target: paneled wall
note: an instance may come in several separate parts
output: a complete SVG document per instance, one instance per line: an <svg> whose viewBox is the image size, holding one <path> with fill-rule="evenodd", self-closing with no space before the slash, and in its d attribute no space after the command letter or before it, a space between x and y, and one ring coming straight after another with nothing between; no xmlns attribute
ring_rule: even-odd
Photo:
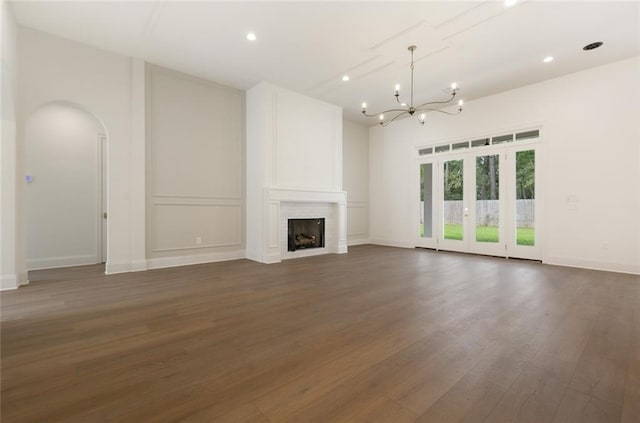
<svg viewBox="0 0 640 423"><path fill-rule="evenodd" d="M347 194L347 237L349 246L368 242L369 234L369 153L368 128L345 120L343 124L343 187Z"/></svg>
<svg viewBox="0 0 640 423"><path fill-rule="evenodd" d="M147 256L151 268L181 263L166 258L185 256L201 256L203 261L215 259L242 257L244 253L244 210L243 191L244 169L243 165L244 145L244 92L156 66L147 65Z"/></svg>

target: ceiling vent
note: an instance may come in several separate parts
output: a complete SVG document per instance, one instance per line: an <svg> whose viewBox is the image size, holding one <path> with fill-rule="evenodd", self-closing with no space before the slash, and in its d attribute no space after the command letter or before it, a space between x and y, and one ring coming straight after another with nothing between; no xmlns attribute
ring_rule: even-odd
<svg viewBox="0 0 640 423"><path fill-rule="evenodd" d="M593 50L602 46L603 44L603 42L592 42L594 43L587 44L587 45L582 48L586 51Z"/></svg>

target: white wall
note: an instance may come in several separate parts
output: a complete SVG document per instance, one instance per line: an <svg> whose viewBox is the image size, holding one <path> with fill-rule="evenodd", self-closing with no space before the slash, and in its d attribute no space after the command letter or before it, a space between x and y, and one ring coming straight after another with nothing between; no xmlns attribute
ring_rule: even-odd
<svg viewBox="0 0 640 423"><path fill-rule="evenodd" d="M149 267L155 267L244 257L244 166L244 92L156 66L147 65L147 254Z"/></svg>
<svg viewBox="0 0 640 423"><path fill-rule="evenodd" d="M347 193L347 236L349 245L356 245L368 242L369 234L369 141L368 128L345 120L343 124L343 188Z"/></svg>
<svg viewBox="0 0 640 423"><path fill-rule="evenodd" d="M131 271L132 251L132 238L141 231L144 235L144 227L132 227L132 208L132 60L127 57L111 53L20 26L18 44L18 58L19 66L18 87L20 95L18 119L18 140L17 165L20 178L17 185L18 197L24 194L25 185L23 176L25 172L24 134L24 123L30 114L43 104L60 100L79 104L98 118L106 129L108 137L108 185L109 189L108 206L108 253L107 272ZM26 229L24 222L17 225L17 240L25 240ZM18 198L18 216L24 216L24 198ZM16 254L24 256L25 245L18 245Z"/></svg>
<svg viewBox="0 0 640 423"><path fill-rule="evenodd" d="M26 151L25 158L25 172L32 178L32 182L26 184L27 269L49 268L74 265L93 264L101 262L100 237L101 227L101 168L100 157L101 146L99 135L105 132L101 124L87 112L68 104L52 103L40 108L27 119L25 134Z"/></svg>
<svg viewBox="0 0 640 423"><path fill-rule="evenodd" d="M464 139L537 125L542 125L543 147L543 259L546 263L640 273L640 114L640 58L636 57L469 102L460 116L452 117L432 113L427 116L428 123L423 128L412 119L400 121L384 128L370 128L370 177L371 239L377 243L410 247L415 245L415 209L416 147L457 139ZM569 195L578 203L568 205Z"/></svg>
<svg viewBox="0 0 640 423"><path fill-rule="evenodd" d="M17 203L16 180L16 110L17 74L17 27L10 3L3 0L0 5L0 28L1 52L0 73L1 79L0 108L1 122L0 134L1 138L0 149L0 289L15 289L19 285L27 282L26 269L20 267L17 262L16 250L17 242L16 234L17 216L16 211Z"/></svg>
<svg viewBox="0 0 640 423"><path fill-rule="evenodd" d="M341 154L341 130L339 126L342 117L340 108L287 90L279 89L274 92L276 107L275 131L277 136L273 151L275 158L275 167L273 176L274 186L292 188L330 190L342 190Z"/></svg>

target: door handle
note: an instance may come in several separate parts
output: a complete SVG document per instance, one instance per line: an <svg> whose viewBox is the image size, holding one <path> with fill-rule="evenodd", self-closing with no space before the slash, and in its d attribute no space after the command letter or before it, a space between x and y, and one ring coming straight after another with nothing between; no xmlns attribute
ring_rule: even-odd
<svg viewBox="0 0 640 423"><path fill-rule="evenodd" d="M103 219L107 219L107 212L103 212Z"/></svg>

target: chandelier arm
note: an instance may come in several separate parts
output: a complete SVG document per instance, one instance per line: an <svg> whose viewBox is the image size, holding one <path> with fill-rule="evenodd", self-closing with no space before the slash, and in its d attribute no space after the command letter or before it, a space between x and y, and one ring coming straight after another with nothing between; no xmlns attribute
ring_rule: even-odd
<svg viewBox="0 0 640 423"><path fill-rule="evenodd" d="M451 97L447 100L441 101L428 102L416 107L416 110L418 110L425 106L437 104L445 104L449 103L455 99L456 93L454 92Z"/></svg>
<svg viewBox="0 0 640 423"><path fill-rule="evenodd" d="M416 112L429 111L437 112L449 115L457 115L461 113L462 111L462 109L457 109L459 110L455 113L453 113L445 111L439 109L429 108L420 108L422 109L417 109Z"/></svg>
<svg viewBox="0 0 640 423"><path fill-rule="evenodd" d="M380 122L380 125L384 127L391 123L401 116L409 113L406 111L402 111L402 112L393 117L392 119L387 122Z"/></svg>
<svg viewBox="0 0 640 423"><path fill-rule="evenodd" d="M362 114L367 117L377 117L381 114L389 113L394 112L401 112L408 113L408 110L404 109L387 109L389 110L385 110L378 113L370 114L366 113L366 111L362 111Z"/></svg>

